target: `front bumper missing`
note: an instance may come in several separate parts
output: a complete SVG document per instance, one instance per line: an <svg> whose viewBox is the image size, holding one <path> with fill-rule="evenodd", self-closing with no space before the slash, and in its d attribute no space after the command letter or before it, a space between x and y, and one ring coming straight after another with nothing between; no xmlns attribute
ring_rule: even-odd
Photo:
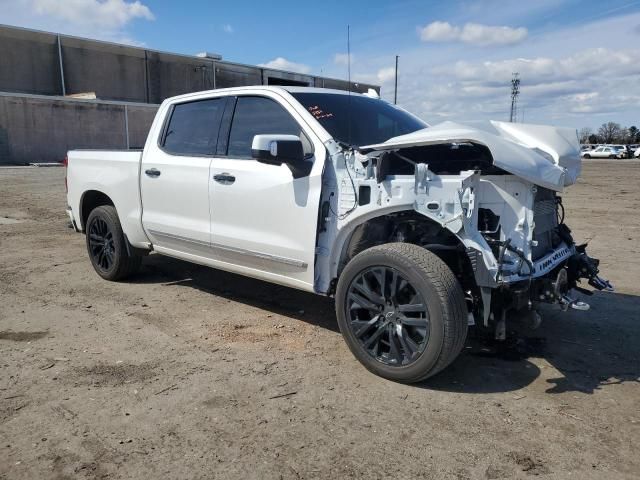
<svg viewBox="0 0 640 480"><path fill-rule="evenodd" d="M501 279L503 283L511 283L543 277L549 274L564 264L568 275L567 282L569 289L576 288L576 282L583 278L588 280L589 285L599 290L613 291L614 287L609 281L599 276L599 260L588 256L586 253L586 245L576 246L575 245L567 246L563 241L557 249L532 263L533 269L530 275L514 274L516 275L506 275Z"/></svg>
<svg viewBox="0 0 640 480"><path fill-rule="evenodd" d="M574 246L568 246L564 243L561 243L557 249L532 263L533 267L532 272L525 272L528 268L527 266L523 267L525 274L519 274L504 275L500 280L504 283L512 283L539 277L546 275L568 259L577 252Z"/></svg>
<svg viewBox="0 0 640 480"><path fill-rule="evenodd" d="M572 244L568 247L564 242L555 250L532 264L530 276L525 272L503 277L500 283L503 287L502 294L501 306L518 310L525 308L531 309L533 305L541 303L554 304L559 304L564 311L570 308L578 310L589 310L589 305L574 298L571 291L575 290L588 296L592 295L594 291L583 288L579 284L584 280L596 290L613 291L613 284L599 276L599 260L588 256L586 252L586 245L576 246Z"/></svg>

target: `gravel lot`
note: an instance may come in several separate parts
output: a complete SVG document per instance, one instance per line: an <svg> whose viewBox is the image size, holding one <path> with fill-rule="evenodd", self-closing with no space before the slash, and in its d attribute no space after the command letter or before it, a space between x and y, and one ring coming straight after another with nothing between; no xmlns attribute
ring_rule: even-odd
<svg viewBox="0 0 640 480"><path fill-rule="evenodd" d="M0 169L0 479L57 478L254 478L258 479L347 478L531 478L628 479L640 477L640 187L639 162L586 162L581 182L566 193L567 220L578 240L591 239L590 253L602 260L602 273L616 285L617 293L599 293L590 298L590 312L546 312L542 328L516 352L496 354L477 341L470 341L460 358L447 371L418 386L401 386L371 375L352 357L337 330L332 300L161 257L149 256L141 273L127 283L106 283L94 273L86 256L84 237L67 228L62 168Z"/></svg>

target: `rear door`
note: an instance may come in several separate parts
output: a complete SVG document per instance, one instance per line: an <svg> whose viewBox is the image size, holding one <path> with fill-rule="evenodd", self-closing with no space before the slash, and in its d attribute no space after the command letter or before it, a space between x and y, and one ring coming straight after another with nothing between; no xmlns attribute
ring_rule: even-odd
<svg viewBox="0 0 640 480"><path fill-rule="evenodd" d="M288 102L268 92L258 95L238 96L228 134L228 145L223 153L212 160L211 168L212 180L210 187L212 232L211 246L217 258L236 267L236 271L267 280L308 290L313 289L316 234L325 148L309 127L301 120ZM277 166L260 163L251 157L251 147L254 136L260 134L286 134L300 136L312 168L308 176L294 179L291 170L285 165Z"/></svg>
<svg viewBox="0 0 640 480"><path fill-rule="evenodd" d="M157 141L149 140L142 159L140 184L143 208L142 221L145 230L156 248L206 256L210 256L210 209L209 194L210 164L216 150L219 129L227 98L219 97L179 103L171 106L160 137Z"/></svg>

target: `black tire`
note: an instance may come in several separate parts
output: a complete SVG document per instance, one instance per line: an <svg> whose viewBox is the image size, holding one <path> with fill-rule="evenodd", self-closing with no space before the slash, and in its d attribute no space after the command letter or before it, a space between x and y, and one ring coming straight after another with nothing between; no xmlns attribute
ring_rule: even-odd
<svg viewBox="0 0 640 480"><path fill-rule="evenodd" d="M584 158L589 159L591 158L591 155L587 154L586 155L585 153Z"/></svg>
<svg viewBox="0 0 640 480"><path fill-rule="evenodd" d="M336 310L339 327L347 344L354 355L366 368L375 374L388 379L404 383L418 382L436 374L453 362L463 348L468 328L468 317L465 299L460 285L453 273L445 263L433 253L416 245L400 243L391 243L370 248L358 254L345 267L339 279L336 292ZM377 322L373 325L376 305L361 308L362 303L353 300L366 298L362 288L366 282L366 291L381 299L385 298L385 291L391 291L392 300L384 308L408 311L409 305L400 305L399 297L409 291L413 299L420 298L425 307L426 333L423 343L415 341L419 337L416 325L421 316L407 319L401 312L397 314L412 322L405 325L402 319L391 320L393 313L378 313ZM384 340L378 340L373 352L365 346L375 336L388 338L389 352L379 352L385 348ZM388 277L397 276L406 283L402 294L396 280L391 280L393 287L381 287ZM421 347L412 352L406 339L400 338L409 336L413 327L413 345ZM375 331L365 338L361 332L374 327ZM394 360L391 351L391 342L396 344ZM386 333L377 334L384 327L388 328ZM384 279L377 283L370 278ZM388 273L378 274L378 269ZM398 355L398 345L402 352Z"/></svg>
<svg viewBox="0 0 640 480"><path fill-rule="evenodd" d="M124 279L137 271L141 265L142 257L128 247L115 207L108 205L103 205L95 208L89 215L85 228L87 249L92 265L99 276L106 280L115 281Z"/></svg>

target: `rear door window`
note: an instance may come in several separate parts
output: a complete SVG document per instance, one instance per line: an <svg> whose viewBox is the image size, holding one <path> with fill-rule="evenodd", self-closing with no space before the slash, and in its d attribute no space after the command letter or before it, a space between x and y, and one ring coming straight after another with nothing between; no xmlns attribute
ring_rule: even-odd
<svg viewBox="0 0 640 480"><path fill-rule="evenodd" d="M213 155L216 150L219 128L225 104L225 98L217 98L178 104L175 105L165 132L162 147L166 152L177 155Z"/></svg>

